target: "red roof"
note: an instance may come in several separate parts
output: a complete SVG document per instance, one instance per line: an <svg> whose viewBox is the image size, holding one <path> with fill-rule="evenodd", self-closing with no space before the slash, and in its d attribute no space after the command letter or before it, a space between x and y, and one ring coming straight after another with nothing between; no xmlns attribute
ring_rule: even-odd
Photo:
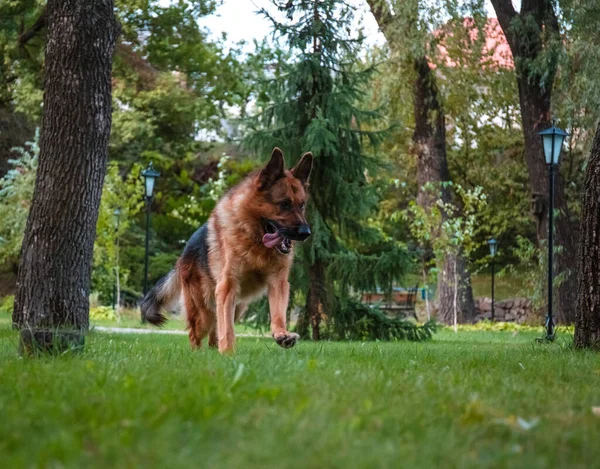
<svg viewBox="0 0 600 469"><path fill-rule="evenodd" d="M442 63L449 67L454 67L465 62L473 52L479 37L480 31L473 18L463 18L461 37L459 41L447 42L446 37L450 36L454 37L456 33L455 25L450 22L434 32L434 36L439 39L436 49L436 56L433 62ZM503 69L514 69L514 63L511 51L501 27L498 22L497 18L488 18L484 27L485 39L482 45L480 62L484 68ZM436 68L436 63L431 63L431 68Z"/></svg>

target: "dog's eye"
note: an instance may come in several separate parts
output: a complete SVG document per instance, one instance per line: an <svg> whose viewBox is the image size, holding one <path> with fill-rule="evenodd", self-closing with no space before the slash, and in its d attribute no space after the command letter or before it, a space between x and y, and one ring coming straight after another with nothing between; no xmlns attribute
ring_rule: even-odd
<svg viewBox="0 0 600 469"><path fill-rule="evenodd" d="M290 200L286 200L280 203L280 205L281 209L285 210L289 210L292 208L292 204Z"/></svg>
<svg viewBox="0 0 600 469"><path fill-rule="evenodd" d="M305 203L301 203L300 205L300 209L303 210L304 210L305 207Z"/></svg>

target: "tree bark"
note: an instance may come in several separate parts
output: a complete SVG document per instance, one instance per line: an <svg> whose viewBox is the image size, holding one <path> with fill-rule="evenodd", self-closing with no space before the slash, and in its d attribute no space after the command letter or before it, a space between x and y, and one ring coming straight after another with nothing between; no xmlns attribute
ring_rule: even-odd
<svg viewBox="0 0 600 469"><path fill-rule="evenodd" d="M311 327L311 336L312 340L319 341L321 337L320 325L324 316L324 307L327 297L325 289L326 279L326 271L324 261L317 256L312 264L308 267L309 281L309 289L306 302L305 312L298 325L298 333L302 336L307 336L309 322ZM306 103L313 103L310 116L304 112L300 111L301 119L299 127L305 132L312 120L316 119L318 114L318 109L315 103L315 97L323 92L323 85L313 70L313 87L300 97L300 101ZM317 34L313 34L312 51L315 56L320 55L322 51L321 44ZM315 1L313 12L314 24L320 23L318 5ZM310 186L308 191L312 194L314 190L314 186ZM307 242L312 244L312 238ZM316 176L313 171L313 178ZM313 200L316 199L313 195Z"/></svg>
<svg viewBox="0 0 600 469"><path fill-rule="evenodd" d="M435 198L424 189L429 182L440 188L442 201L447 203L452 201L452 191L441 183L451 181L447 161L445 115L438 94L435 78L426 56L412 58L415 77L413 88L413 108L415 120L415 127L413 135L413 151L417 159L417 181L419 188L417 203L427 210L435 203ZM458 290L457 294L459 322L468 322L474 319L476 314L467 261L461 251L457 254L448 254L444 260L442 269L438 276L438 296L440 304L439 319L446 324L452 324L454 316L453 302L455 292L454 271L455 264L458 271ZM368 0L370 8L391 49L394 51L396 38L391 26L394 18L386 1L378 0Z"/></svg>
<svg viewBox="0 0 600 469"><path fill-rule="evenodd" d="M38 171L32 204L24 237L17 286L13 323L21 332L21 345L26 352L40 349L59 352L65 348L82 344L89 325L89 297L92 254L99 206L107 159L107 150L111 124L111 74L114 45L120 29L115 17L113 0L49 0L47 7L47 39L45 65L44 110Z"/></svg>
<svg viewBox="0 0 600 469"><path fill-rule="evenodd" d="M530 189L533 197L543 198L548 208L548 179L542 143L538 132L552 126L551 101L553 85L557 64L551 60L546 63L546 70L539 71L539 60L544 52L545 38L559 35L559 31L557 19L549 0L523 0L520 14L514 10L511 0L491 0L514 58L518 86L525 147L525 157L528 170ZM571 323L575 320L576 288L576 254L577 248L576 231L570 215L564 189L564 182L560 174L556 174L555 188L555 244L563 249L556 255L554 265L556 273L566 273L566 278L558 288L555 317L558 322ZM538 241L546 240L548 235L548 212L539 217Z"/></svg>
<svg viewBox="0 0 600 469"><path fill-rule="evenodd" d="M575 347L580 348L598 348L600 344L600 123L597 129L588 163L582 200L582 210L580 228L580 240L578 260L578 298L575 328Z"/></svg>
<svg viewBox="0 0 600 469"><path fill-rule="evenodd" d="M444 203L452 203L452 194L449 187L444 187L442 183L451 181L447 163L445 117L438 95L435 79L426 57L422 56L414 61L415 79L413 97L413 105L415 117L415 127L413 135L413 151L417 158L417 181L419 188L417 203L425 209L430 209L436 201L432 194L422 189L432 182L441 192L441 198ZM476 315L468 263L461 251L456 254L448 253L445 257L442 268L438 275L438 292L439 308L438 319L446 324L454 323L454 297L456 292L457 298L458 322L471 322ZM456 265L458 276L458 286L454 280L454 269Z"/></svg>
<svg viewBox="0 0 600 469"><path fill-rule="evenodd" d="M317 260L311 265L309 269L310 285L307 297L306 310L311 327L312 332L311 339L317 341L321 339L320 326L323 316L325 297L325 267L322 261Z"/></svg>
<svg viewBox="0 0 600 469"><path fill-rule="evenodd" d="M455 264L458 281L458 288L456 292L457 298L457 321L459 324L473 322L476 314L470 276L464 256L448 253L445 258L443 266L441 270L438 274L438 297L439 303L438 320L446 324L453 324L454 320L454 304L455 289L454 270Z"/></svg>

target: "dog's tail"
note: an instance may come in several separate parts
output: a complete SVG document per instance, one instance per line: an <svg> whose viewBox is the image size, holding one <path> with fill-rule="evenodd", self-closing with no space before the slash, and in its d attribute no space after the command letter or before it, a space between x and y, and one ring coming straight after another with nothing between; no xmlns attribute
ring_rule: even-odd
<svg viewBox="0 0 600 469"><path fill-rule="evenodd" d="M142 316L145 320L154 325L161 326L168 320L163 313L165 309L172 308L178 300L181 292L181 284L179 274L176 267L168 274L159 280L155 286L145 296L140 305Z"/></svg>

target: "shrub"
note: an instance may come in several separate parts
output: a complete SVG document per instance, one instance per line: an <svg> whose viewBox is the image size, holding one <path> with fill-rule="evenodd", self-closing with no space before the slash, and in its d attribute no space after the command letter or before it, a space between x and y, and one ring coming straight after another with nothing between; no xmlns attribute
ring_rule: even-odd
<svg viewBox="0 0 600 469"><path fill-rule="evenodd" d="M98 306L96 307L90 308L90 319L97 320L116 320L116 315L114 310L112 307L104 306Z"/></svg>
<svg viewBox="0 0 600 469"><path fill-rule="evenodd" d="M332 338L338 340L357 340L361 341L374 340L394 341L398 340L421 341L430 339L439 327L433 320L421 325L399 317L389 317L377 306L369 306L355 300L349 300L342 309L342 313L335 318L331 331Z"/></svg>
<svg viewBox="0 0 600 469"><path fill-rule="evenodd" d="M541 332L545 329L541 325L535 326L523 324L519 324L514 322L493 322L487 320L472 324L462 324L458 325L458 331L501 331L524 332ZM574 332L574 326L560 326L560 331L571 334Z"/></svg>
<svg viewBox="0 0 600 469"><path fill-rule="evenodd" d="M5 314L12 315L14 308L14 295L10 295L0 299L0 314Z"/></svg>

